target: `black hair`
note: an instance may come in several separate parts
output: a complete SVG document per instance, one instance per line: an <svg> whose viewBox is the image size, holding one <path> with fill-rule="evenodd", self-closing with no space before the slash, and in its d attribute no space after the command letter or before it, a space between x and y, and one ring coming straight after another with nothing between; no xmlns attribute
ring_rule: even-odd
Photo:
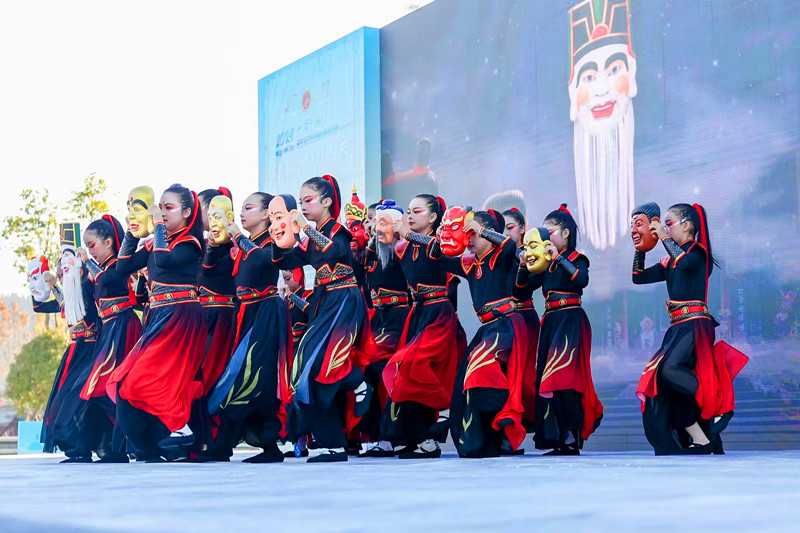
<svg viewBox="0 0 800 533"><path fill-rule="evenodd" d="M444 200L440 197L425 193L414 196L417 198L423 199L426 203L426 207L433 213L437 215L432 228L435 233L441 223L446 207Z"/></svg>
<svg viewBox="0 0 800 533"><path fill-rule="evenodd" d="M204 226L199 212L200 208L198 199L196 193L180 184L174 184L163 192L173 193L178 195L182 209L189 209L191 214L188 220L186 229L181 233L184 235L188 234L196 238L200 244L204 243Z"/></svg>
<svg viewBox="0 0 800 533"><path fill-rule="evenodd" d="M631 212L631 217L633 217L640 214L644 214L651 222L654 217L660 218L661 214L660 206L657 203L651 202L640 205Z"/></svg>
<svg viewBox="0 0 800 533"><path fill-rule="evenodd" d="M338 221L342 205L340 189L337 180L332 176L326 175L321 177L314 177L307 180L303 185L312 187L319 192L322 199L327 198L331 199L332 203L329 209L332 217Z"/></svg>
<svg viewBox="0 0 800 533"><path fill-rule="evenodd" d="M116 218L111 215L105 215L101 218L94 221L87 226L86 231L90 231L96 234L101 240L112 239L112 243L113 255L117 255L123 238L125 233L121 224Z"/></svg>
<svg viewBox="0 0 800 533"><path fill-rule="evenodd" d="M368 209L376 209L379 204L380 206L381 202L375 202L377 203L370 204L368 207Z"/></svg>
<svg viewBox="0 0 800 533"><path fill-rule="evenodd" d="M568 229L570 233L568 239L567 248L571 250L575 249L577 245L578 231L578 226L567 207L567 203L563 203L558 209L551 212L545 217L544 222L551 222L562 229Z"/></svg>
<svg viewBox="0 0 800 533"><path fill-rule="evenodd" d="M197 194L199 200L201 205L207 207L212 199L216 196L225 196L232 200L232 196L229 189L225 187L220 187L216 189L206 189Z"/></svg>
<svg viewBox="0 0 800 533"><path fill-rule="evenodd" d="M476 211L474 214L474 219L482 226L498 233L502 233L505 226L505 220L502 214L492 209L485 211Z"/></svg>
<svg viewBox="0 0 800 533"><path fill-rule="evenodd" d="M506 218L513 218L515 222L522 230L525 226L525 218L521 211L515 208L511 208L502 212L502 215Z"/></svg>
<svg viewBox="0 0 800 533"><path fill-rule="evenodd" d="M713 271L714 266L720 266L713 255L708 227L706 211L703 206L696 204L692 205L684 203L679 203L670 207L669 210L675 213L679 218L679 222L689 221L692 225L692 237L696 236L696 240L705 248L707 254L708 264L708 275L710 276Z"/></svg>
<svg viewBox="0 0 800 533"><path fill-rule="evenodd" d="M269 203L271 202L274 196L268 193L258 191L251 194L251 196L258 196L260 200L262 208L265 210L268 210Z"/></svg>

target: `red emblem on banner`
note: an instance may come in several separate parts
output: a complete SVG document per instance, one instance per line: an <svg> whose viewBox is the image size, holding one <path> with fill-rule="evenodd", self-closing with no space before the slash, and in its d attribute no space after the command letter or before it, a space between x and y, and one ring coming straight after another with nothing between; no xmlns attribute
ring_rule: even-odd
<svg viewBox="0 0 800 533"><path fill-rule="evenodd" d="M308 110L310 106L311 98L311 96L310 91L306 90L303 94L302 99L302 106L304 110Z"/></svg>

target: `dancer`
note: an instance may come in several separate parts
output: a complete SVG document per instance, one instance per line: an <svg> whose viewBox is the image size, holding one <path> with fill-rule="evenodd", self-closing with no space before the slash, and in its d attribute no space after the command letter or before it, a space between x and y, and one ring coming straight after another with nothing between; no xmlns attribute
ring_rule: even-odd
<svg viewBox="0 0 800 533"><path fill-rule="evenodd" d="M29 264L28 271L33 299L33 311L39 313L62 313L68 325L70 342L61 360L44 413L41 436L45 453L53 453L57 447L68 456L62 463L92 463L92 451L102 452L106 438L111 432L110 420L91 436L82 433L77 422L86 408L86 401L80 398L79 380L93 364L100 323L93 297L93 285L76 254L78 240L62 240L59 266L60 288L56 285L56 280L48 270L48 264L44 257L34 258Z"/></svg>
<svg viewBox="0 0 800 533"><path fill-rule="evenodd" d="M365 225L370 235L370 240L367 247L366 264L367 278L372 305L370 323L376 346L375 354L365 369L365 378L376 393L373 396L369 411L362 420L358 427L370 437L371 443L359 457L392 457L394 453L392 443L386 440L380 440L380 430L383 408L386 404L388 394L383 382L382 375L388 361L396 351L411 308L408 285L399 262L394 253L394 244L386 238L394 235L393 220L402 217L403 211L390 200L381 202L375 209L382 221L386 218L393 222L384 224L389 234L374 231L374 223L367 221Z"/></svg>
<svg viewBox="0 0 800 533"><path fill-rule="evenodd" d="M396 350L384 369L383 380L388 396L382 419L382 439L405 448L398 451L398 457L403 459L424 458L437 458L441 456L440 443L446 438L450 404L459 356L459 324L454 305L448 297L448 274L426 253L435 240L433 236L441 223L445 207L443 199L422 193L411 200L406 219L395 222L394 231L404 238L395 245L395 256L409 285L414 302Z"/></svg>
<svg viewBox="0 0 800 533"><path fill-rule="evenodd" d="M103 217L91 223L84 232L85 249L78 249L78 254L89 273L89 278L94 282L94 296L102 326L99 334L93 363L76 383L77 392L86 403L85 413L77 418L82 433L89 439L97 432L92 428L105 425L116 419L116 406L107 392L107 383L113 370L122 363L141 335L142 329L141 321L134 311L136 300L127 273L117 271L117 257L124 235L122 224L110 214ZM115 423L111 445L99 462L104 463L129 463L124 432ZM86 256L88 250L91 260Z"/></svg>
<svg viewBox="0 0 800 533"><path fill-rule="evenodd" d="M334 178L328 175L307 180L300 189L301 213L288 204L291 197L284 197L292 223L296 224L307 236L299 245L287 250L273 246L273 259L284 269L294 269L310 263L316 270L316 286L313 309L309 311L311 317L293 363L290 377L293 397L289 410L289 433L293 441L306 434L312 434L316 442L324 449L322 454L308 459L310 463L347 461L346 436L369 405L372 390L363 380L362 366L364 357L368 354L371 337L364 298L355 280L352 264L351 235L337 221L341 206L339 185ZM279 238L291 237L289 221L275 219L274 223Z"/></svg>
<svg viewBox="0 0 800 533"><path fill-rule="evenodd" d="M633 210L633 219L645 216L649 221L649 230L659 238L668 255L655 265L645 269L645 252L637 249L634 258L632 278L634 284L646 284L666 281L669 299L667 303L670 325L659 349L646 365L637 388L637 395L642 402L643 424L646 436L656 455L725 453L720 435L732 417L734 408L734 394L732 380L747 362L747 357L723 342L714 345L716 322L709 312L707 303L708 279L717 263L712 252L705 209L698 204L675 204L666 212L663 225L647 205Z"/></svg>
<svg viewBox="0 0 800 533"><path fill-rule="evenodd" d="M524 288L527 284L540 285L545 299L545 312L541 325L538 350L536 390L536 421L534 439L537 449L551 449L544 455L579 455L584 442L599 425L604 410L595 392L590 367L591 327L581 304L581 296L589 281L589 262L585 255L576 251L578 228L565 203L558 208L546 216L543 226L549 232L549 240L541 244L552 259L542 274L530 274L524 264L520 265L517 285Z"/></svg>
<svg viewBox="0 0 800 533"><path fill-rule="evenodd" d="M519 247L521 248L524 234L526 233L526 223L525 218L520 210L515 207L512 207L502 213L505 223L503 234L510 237L513 242Z"/></svg>
<svg viewBox="0 0 800 533"><path fill-rule="evenodd" d="M458 454L462 457L499 457L505 440L508 454L517 449L524 439L526 432L522 418L533 418L534 355L530 353L527 327L522 317L517 312L512 293L517 266L517 245L510 237L502 234L505 224L503 216L495 210L473 212L459 207L453 207L446 212L439 238L427 253L438 260L444 269L467 280L475 311L482 324L467 348L459 366L450 412L453 420L451 430ZM469 253L457 257L463 250L459 243L469 241Z"/></svg>
<svg viewBox="0 0 800 533"><path fill-rule="evenodd" d="M241 214L242 227L251 234L249 238L243 235L235 222L229 221L225 229L237 245L233 269L240 306L236 318L236 332L232 357L209 400L209 412L220 417L220 428L210 453L200 460L230 460L233 448L241 441L263 449L260 453L243 461L250 463L282 462L284 457L277 444L279 437L284 436L285 412L282 405L288 402L288 366L291 355L291 326L286 306L278 294L277 285L279 270L272 260L273 241L268 232L272 195L257 191L245 199Z"/></svg>
<svg viewBox="0 0 800 533"><path fill-rule="evenodd" d="M117 420L134 448L137 461L160 462L185 455L185 447L194 443L195 437L188 425L192 402L203 395L203 383L197 379L207 340L207 327L203 311L198 299L196 281L202 258L202 223L197 195L192 191L176 183L163 192L159 204L146 207L153 221L154 240L137 251L138 238L132 232L142 235L142 221L132 218L118 257L117 270L133 273L147 266L149 291L149 306L142 336L122 364L115 369L108 383L109 394L117 400ZM139 194L141 189L134 189L129 199L129 208L144 208L146 204Z"/></svg>

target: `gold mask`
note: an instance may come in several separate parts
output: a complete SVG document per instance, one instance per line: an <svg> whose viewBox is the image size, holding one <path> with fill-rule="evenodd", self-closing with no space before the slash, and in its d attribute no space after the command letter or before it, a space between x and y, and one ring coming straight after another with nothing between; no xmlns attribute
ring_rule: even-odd
<svg viewBox="0 0 800 533"><path fill-rule="evenodd" d="M226 243L230 241L230 236L227 232L226 228L226 224L234 220L233 206L230 198L223 195L219 195L212 198L209 204L208 211L209 235L209 240L216 244Z"/></svg>
<svg viewBox="0 0 800 533"><path fill-rule="evenodd" d="M533 228L525 233L523 241L523 248L525 265L528 271L535 274L541 274L547 269L552 259L551 254L545 252L545 245L551 241L542 238L542 235L550 235L546 228Z"/></svg>
<svg viewBox="0 0 800 533"><path fill-rule="evenodd" d="M153 189L147 186L135 187L129 194L128 204L128 213L126 220L129 229L133 236L139 238L143 238L153 233L154 229L153 221L148 212L148 207L154 204L154 194Z"/></svg>

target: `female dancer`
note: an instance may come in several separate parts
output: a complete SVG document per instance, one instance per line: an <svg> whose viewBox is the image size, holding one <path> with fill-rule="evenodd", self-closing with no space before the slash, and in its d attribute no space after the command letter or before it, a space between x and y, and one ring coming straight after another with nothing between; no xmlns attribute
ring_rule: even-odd
<svg viewBox="0 0 800 533"><path fill-rule="evenodd" d="M526 431L522 423L528 404L530 412L527 418L532 418L534 369L535 359L530 351L526 323L516 311L516 304L511 295L517 267L517 246L511 238L501 233L506 221L496 210L475 212L473 218L465 221L467 213L455 220L446 219L444 231L449 235L469 234L469 253L458 257L441 256L438 241L429 250L429 255L438 259L447 271L465 278L469 284L474 309L482 324L469 345L460 363L450 411L453 421L451 428L454 442L460 457L491 457L500 455L504 439L508 441L510 452L517 449L525 437Z"/></svg>
<svg viewBox="0 0 800 533"><path fill-rule="evenodd" d="M268 233L269 219L268 206L273 197L268 193L256 192L246 198L241 211L241 225L251 236L245 237L235 222L229 222L225 228L237 245L233 269L237 297L240 303L236 318L236 331L231 358L209 400L209 413L220 416L220 428L207 459L228 461L234 448L242 439L252 446L263 448L262 452L243 461L251 463L282 462L284 457L276 444L285 426L285 413L282 407L288 400L288 366L291 356L291 324L286 306L278 294L277 283L280 271L272 261L273 242Z"/></svg>
<svg viewBox="0 0 800 533"><path fill-rule="evenodd" d="M440 225L445 208L443 199L422 193L411 200L406 220L395 222L395 231L404 238L395 246L395 256L409 285L414 302L396 351L384 368L383 379L388 395L381 426L382 439L407 448L399 451L398 456L403 459L422 458L437 458L441 456L439 444L446 438L447 422L460 349L467 344L459 342L459 324L454 305L448 297L448 275L427 252L435 240L433 236Z"/></svg>
<svg viewBox="0 0 800 533"><path fill-rule="evenodd" d="M308 263L316 269L316 287L311 317L293 363L290 377L293 399L289 409L290 436L295 443L302 435L313 434L314 440L328 452L309 458L308 462L347 461L345 430L350 431L369 404L371 392L364 382L360 366L371 339L364 297L355 280L352 264L351 235L338 221L341 205L339 185L334 178L328 175L307 180L300 189L301 212L293 211L292 219L309 238L288 251L273 247L273 258L284 269L293 269ZM348 391L356 391L356 399L349 398ZM316 223L316 229L310 226L309 221Z"/></svg>
<svg viewBox="0 0 800 533"><path fill-rule="evenodd" d="M671 325L665 334L662 345L646 366L637 388L637 396L642 400L643 423L646 436L657 455L724 453L720 436L733 415L734 401L733 378L747 362L747 357L734 349L726 350L723 342L714 347L716 321L709 313L707 303L708 278L717 264L712 252L705 210L698 204L675 204L666 212L663 224L655 219L649 227L660 239L668 255L654 266L644 269L645 252L635 251L632 276L634 284L646 284L666 281L669 298L667 305Z"/></svg>
<svg viewBox="0 0 800 533"><path fill-rule="evenodd" d="M45 410L41 436L45 452L52 453L57 447L66 453L68 458L63 463L92 463L92 451L100 451L103 446L102 440L111 432L110 422L89 440L88 435L82 432L77 423L80 416L86 409L86 401L79 397L81 378L93 363L100 323L93 297L94 287L76 254L76 247L71 244L62 244L62 253L58 273L62 283L61 288L57 287L51 273L46 272L47 262L42 258L34 258L29 266L29 279L39 273L49 286L55 298L39 302L32 286L33 310L38 313L63 313L69 329L70 342L61 360Z"/></svg>
<svg viewBox="0 0 800 533"><path fill-rule="evenodd" d="M100 219L92 222L84 232L84 241L92 261L85 256L87 250L79 249L78 253L89 273L90 278L94 283L94 295L102 325L97 341L94 363L80 379L77 391L82 399L87 401L85 414L77 418L83 434L91 435L100 415L106 421L116 419L116 407L106 390L107 382L113 370L120 365L139 338L142 330L141 321L134 311L136 301L127 273L117 272L117 256L125 233L120 223L114 216L105 215ZM128 463L124 433L119 426L115 425L110 449L99 461L105 463Z"/></svg>
<svg viewBox="0 0 800 533"><path fill-rule="evenodd" d="M590 358L591 344L591 328L587 317L581 306L581 296L589 281L589 260L576 250L578 228L565 203L546 216L543 226L549 231L549 243L545 243L545 249L552 258L549 268L542 273L530 276L521 263L517 283L521 288L530 283L541 286L546 303L539 339L536 388L536 420L534 440L537 449L552 449L546 455L579 455L584 442L599 425L604 409L596 395L591 374Z"/></svg>
<svg viewBox="0 0 800 533"><path fill-rule="evenodd" d="M229 360L234 336L236 307L236 287L233 275L232 242L224 226L233 219L231 193L226 187L218 189L207 189L198 194L204 226L207 236L202 266L198 271L197 280L199 299L204 311L208 332L205 354L201 366L201 379L204 386L204 394L192 407L192 417L190 425L197 437L192 450L201 450L210 444L216 431L216 421L212 420L208 412L208 398Z"/></svg>
<svg viewBox="0 0 800 533"><path fill-rule="evenodd" d="M122 364L115 369L108 383L109 394L117 399L117 420L135 450L137 460L161 462L165 447L190 446L196 438L188 426L192 401L202 396L203 384L197 378L207 339L207 328L203 311L198 299L196 280L202 257L202 224L197 196L193 191L176 184L162 194L159 206L151 205L148 209L154 224L154 240L136 252L138 238L127 232L118 257L117 269L129 273L148 267L149 307L142 336Z"/></svg>

